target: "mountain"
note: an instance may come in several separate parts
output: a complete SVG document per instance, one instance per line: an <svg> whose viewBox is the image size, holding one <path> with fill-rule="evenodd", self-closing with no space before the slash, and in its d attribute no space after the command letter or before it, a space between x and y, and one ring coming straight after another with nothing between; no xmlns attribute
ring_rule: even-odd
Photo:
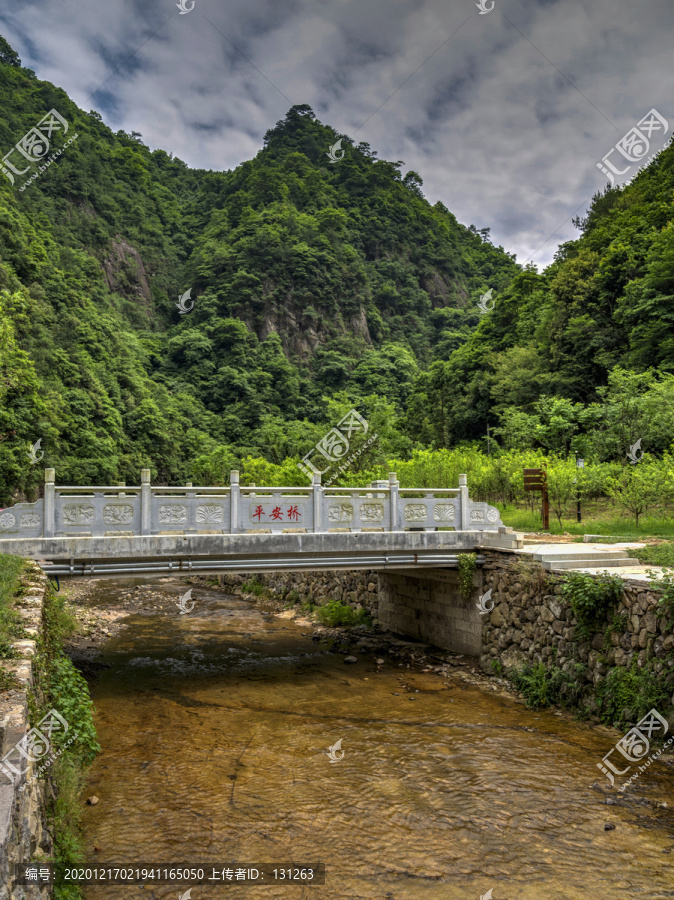
<svg viewBox="0 0 674 900"><path fill-rule="evenodd" d="M138 482L140 467L151 467L154 481L174 483L193 478L220 480L247 455L276 461L307 452L343 408L353 406L387 424L378 452L409 452L416 440L397 426L420 374L432 361L449 361L481 323L476 301L488 288L501 292L520 271L512 256L489 242L488 232L462 226L440 202L432 206L423 197L421 176L401 170L403 163L380 160L366 143L356 145L318 121L308 106L295 106L267 135L258 155L229 172L195 170L163 150L149 151L138 134L113 133L96 112L82 112L61 89L38 79L0 37L0 145L5 161L0 190L0 503L37 491L43 465L55 466L60 484ZM27 450L39 440L45 458L35 466ZM340 139L343 158L333 163L328 152Z"/></svg>
<svg viewBox="0 0 674 900"><path fill-rule="evenodd" d="M421 374L408 400L406 430L428 446L441 447L466 441L483 440L488 425L495 429L503 446L540 446L565 454L570 450L568 435L576 435L575 449L582 455L596 454L599 459L624 458L628 444L649 432L651 450L662 453L673 441L674 398L674 145L670 144L625 187L608 187L596 194L585 218L574 221L582 236L560 246L553 263L540 275L531 266L518 273L496 298L495 307L447 361L437 361ZM598 433L611 428L624 434L606 447ZM536 438L542 429L550 434L547 443Z"/></svg>

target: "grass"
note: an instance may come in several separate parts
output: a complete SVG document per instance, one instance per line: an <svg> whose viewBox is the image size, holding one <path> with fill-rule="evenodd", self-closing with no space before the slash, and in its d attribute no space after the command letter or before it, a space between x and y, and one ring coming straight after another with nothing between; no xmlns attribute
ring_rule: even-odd
<svg viewBox="0 0 674 900"><path fill-rule="evenodd" d="M19 557L4 554L0 554L0 658L8 659L17 656L12 643L23 635L23 629L20 616L14 606L14 599L21 591L22 576L26 569L26 562Z"/></svg>
<svg viewBox="0 0 674 900"><path fill-rule="evenodd" d="M587 503L582 505L582 523L576 522L575 507L568 509L569 518L562 517L562 527L551 512L549 534L561 534L568 533L572 535L594 534L610 536L617 535L634 540L638 540L650 537L674 538L674 519L664 511L661 516L642 516L637 527L633 517L619 514L615 508L606 503ZM514 506L500 507L503 524L521 532L540 532L542 527L540 512Z"/></svg>
<svg viewBox="0 0 674 900"><path fill-rule="evenodd" d="M355 610L337 600L334 600L323 606L317 608L317 615L318 619L322 624L333 627L338 626L352 626L362 624L370 624L370 619L366 609Z"/></svg>
<svg viewBox="0 0 674 900"><path fill-rule="evenodd" d="M650 564L658 566L670 567L674 567L674 542L663 542L661 543L648 545L642 549L638 549L631 551L639 560L643 564Z"/></svg>

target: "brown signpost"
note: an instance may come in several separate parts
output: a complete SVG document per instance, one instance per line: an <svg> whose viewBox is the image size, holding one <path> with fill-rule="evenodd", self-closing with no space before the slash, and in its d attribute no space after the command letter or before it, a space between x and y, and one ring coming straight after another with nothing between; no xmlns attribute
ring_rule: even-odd
<svg viewBox="0 0 674 900"><path fill-rule="evenodd" d="M542 496L542 509L543 531L549 531L549 500L547 486L547 474L545 470L540 468L534 469L529 469L525 468L523 471L524 477L524 491L540 491Z"/></svg>

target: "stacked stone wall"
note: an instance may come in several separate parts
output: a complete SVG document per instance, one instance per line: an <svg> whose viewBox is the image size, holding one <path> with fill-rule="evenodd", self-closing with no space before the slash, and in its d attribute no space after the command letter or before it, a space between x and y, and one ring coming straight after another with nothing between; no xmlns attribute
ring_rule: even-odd
<svg viewBox="0 0 674 900"><path fill-rule="evenodd" d="M587 706L592 711L596 706L595 689L612 667L629 669L635 660L639 668L652 663L654 676L674 691L674 637L671 620L657 613L660 595L644 582L625 579L622 594L614 613L624 621L625 628L609 629L607 623L587 640L576 636L576 620L570 605L563 596L563 575L546 573L542 569L523 562L520 558L494 552L487 554L487 562L482 571L482 591L492 590L493 611L483 617L481 669L490 675L500 668L506 670L528 663L553 664L580 681ZM674 695L669 703L674 708Z"/></svg>

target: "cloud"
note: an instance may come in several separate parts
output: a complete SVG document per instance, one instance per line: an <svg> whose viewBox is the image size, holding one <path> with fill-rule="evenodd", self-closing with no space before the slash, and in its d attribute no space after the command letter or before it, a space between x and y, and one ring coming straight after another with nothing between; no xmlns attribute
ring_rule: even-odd
<svg viewBox="0 0 674 900"><path fill-rule="evenodd" d="M576 236L570 217L584 211L591 196L607 182L595 166L621 136L653 106L674 124L670 57L674 7L663 0L646 0L638 5L624 0L521 0L515 5L496 0L493 12L481 16L471 0L335 0L330 4L301 0L279 4L266 0L233 0L225 6L210 0L196 0L193 12L180 16L173 0L117 0L113 3L82 5L80 0L37 0L5 10L2 32L38 76L60 85L81 107L98 109L112 128L141 132L148 145L170 151L195 167L230 169L259 151L264 133L295 103L309 103L323 122L372 145L381 158L401 159L424 178L424 191L430 202L442 201L463 223L492 228L492 238L523 261L529 257L540 266L550 261L558 243Z"/></svg>

